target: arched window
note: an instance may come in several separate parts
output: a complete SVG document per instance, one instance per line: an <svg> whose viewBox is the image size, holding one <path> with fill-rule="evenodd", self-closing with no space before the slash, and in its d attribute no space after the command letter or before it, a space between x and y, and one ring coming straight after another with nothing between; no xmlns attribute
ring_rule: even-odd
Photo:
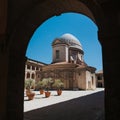
<svg viewBox="0 0 120 120"><path fill-rule="evenodd" d="M35 66L32 66L32 70L35 70Z"/></svg>
<svg viewBox="0 0 120 120"><path fill-rule="evenodd" d="M59 57L59 50L56 50L56 59L59 59L60 55Z"/></svg>
<svg viewBox="0 0 120 120"><path fill-rule="evenodd" d="M39 67L36 67L36 70L39 70Z"/></svg>
<svg viewBox="0 0 120 120"><path fill-rule="evenodd" d="M27 72L27 78L30 78L30 74L31 73Z"/></svg>
<svg viewBox="0 0 120 120"><path fill-rule="evenodd" d="M30 65L27 65L27 69L30 69Z"/></svg>
<svg viewBox="0 0 120 120"><path fill-rule="evenodd" d="M32 79L36 78L35 77L35 74L33 72L32 74Z"/></svg>

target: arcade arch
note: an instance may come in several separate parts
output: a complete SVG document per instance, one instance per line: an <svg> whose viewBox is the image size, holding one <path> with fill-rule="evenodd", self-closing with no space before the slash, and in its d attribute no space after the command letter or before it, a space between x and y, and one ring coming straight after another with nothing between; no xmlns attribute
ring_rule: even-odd
<svg viewBox="0 0 120 120"><path fill-rule="evenodd" d="M119 87L117 84L112 82L112 77L116 75L116 77L118 72L116 72L112 71L111 68L115 68L114 65L120 65L117 63L119 63L117 59L118 56L114 55L114 59L115 60L111 59L111 56L109 52L117 52L118 47L116 42L116 47L112 46L112 42L115 37L115 41L117 41L119 37L118 38L118 34L113 31L111 35L109 36L111 22L108 22L110 17L108 16L107 20L103 16L104 14L102 10L100 5L103 2L99 2L100 4L99 4L94 0L66 0L62 1L60 0L56 1L52 0L42 0L39 2L29 3L29 7L26 7L27 10L21 15L20 11L22 11L22 9L20 5L19 11L19 15L18 19L14 14L17 14L17 10L16 12L14 8L8 9L12 10L7 14L9 14L8 29L7 28L9 35L8 50L9 52L7 53L9 58L8 63L8 71L6 79L8 79L7 82L7 104L6 108L7 114L7 119L23 120L23 108L22 103L23 105L24 89L24 76L25 70L24 68L26 60L25 55L27 47L28 44L31 36L37 27L43 23L44 21L53 16L68 12L75 12L83 14L87 16L93 20L96 24L97 25L99 30L98 32L98 36L102 45L103 51L103 55L104 59L103 63L105 72L105 79L107 78L114 84L108 84L107 80L105 84L106 90L106 94L110 95L110 97L108 96L105 101L106 103L106 114L108 119L111 120L115 120L111 118L117 118L118 114L112 111L115 107L118 109L117 105L118 101L117 102L117 97L114 96L117 91ZM13 16L10 15L13 10L14 12ZM109 115L113 117L110 118L108 114L108 113L112 113ZM109 100L109 99L111 96L114 98ZM108 73L111 73L108 77ZM104 49L107 47L109 49ZM111 38L111 41L108 40ZM118 79L117 77L114 78ZM109 109L112 108L113 106L113 109ZM104 6L103 7L105 10ZM118 71L118 66L117 69ZM111 103L113 102L114 104Z"/></svg>
<svg viewBox="0 0 120 120"><path fill-rule="evenodd" d="M9 71L9 78L13 78L8 81L8 89L11 88L11 83L12 85L12 86L16 86L16 88L20 94L19 96L16 94L15 94L13 89L10 89L8 92L14 93L7 96L11 98L11 100L8 100L8 110L11 115L13 114L13 110L16 114L17 115L15 116L20 116L19 120L22 120L23 116L23 105L22 107L23 102L24 84L23 85L24 79L24 68L26 59L25 56L26 50L31 36L34 32L36 28L44 22L44 21L53 16L62 14L63 13L70 12L81 13L87 16L93 20L98 27L98 30L101 26L99 25L101 24L98 20L103 18L99 15L102 15L102 13L101 13L98 5L93 2L93 3L88 2L87 4L84 4L84 2L81 2L77 0L74 1L70 0L62 2L62 1L55 2L55 1L50 0L36 5L31 9L21 18L13 31L13 32L10 39L11 42L10 47L10 63L8 64L13 65L11 64L15 63L13 70L15 73L20 73L22 74L17 74L16 77ZM20 108L15 108L17 107L17 106L18 103L22 105L18 107ZM96 7L97 8L93 10L93 9L92 5ZM16 101L14 104L9 101ZM19 109L17 110L17 114L15 109ZM51 1L52 1L52 5L51 2ZM18 83L19 80L19 85ZM97 14L96 12L97 10ZM20 115L21 113L21 117Z"/></svg>

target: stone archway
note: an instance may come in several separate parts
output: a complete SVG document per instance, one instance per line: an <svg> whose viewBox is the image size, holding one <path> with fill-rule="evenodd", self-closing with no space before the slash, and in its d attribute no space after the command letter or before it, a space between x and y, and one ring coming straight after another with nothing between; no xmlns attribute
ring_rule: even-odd
<svg viewBox="0 0 120 120"><path fill-rule="evenodd" d="M118 43L118 39L119 37L117 23L115 24L113 28L117 30L117 33L112 30L111 31L109 26L110 26L113 20L115 22L113 19L109 19L117 11L116 9L112 9L112 14L108 11L110 10L111 12L110 5L112 4L111 2L107 2L101 1L96 2L95 0L63 0L65 1L57 0L58 1L50 0L42 0L39 2L34 2L34 4L31 2L27 4L21 0L21 4L24 5L23 8L27 8L25 12L21 15L22 7L13 0L13 4L12 2L8 4L8 23L7 30L9 38L7 40L7 50L8 48L7 55L8 60L6 65L8 70L7 77L4 78L7 79L7 99L5 95L4 98L7 102L6 108L7 114L6 113L7 119L23 120L23 100L24 86L25 60L26 62L25 54L29 40L33 33L36 28L49 18L55 15L60 15L61 13L70 12L74 12L81 13L87 16L93 20L96 24L98 26L99 32L98 30L100 40L103 48L103 59L104 57L103 65L105 71L104 76L105 79L109 79L110 82L113 83L111 87L107 80L105 83L106 91L106 96L108 93L108 96L106 100L106 113L108 120L116 120L118 113L113 111L116 107L119 111L119 109L117 106L118 101L118 97L116 96L115 96L117 91L119 87L117 84L112 81L113 78L118 79L117 74L118 76L119 66L119 60L117 55L114 55L114 61L111 57L111 54L108 52L117 52L118 48L119 48ZM15 5L19 6L19 12L15 11L16 10ZM116 46L112 46L112 41L116 41ZM115 69L116 65L117 66L117 70L113 72L111 68ZM108 4L108 8L106 8L106 3ZM116 19L118 18L117 15L119 14L116 14ZM108 34L112 32L111 36ZM105 13L103 14L102 9ZM109 108L113 108L112 110ZM110 112L110 116L109 118L109 114ZM105 19L104 16L102 16L105 15ZM108 40L111 39L111 41Z"/></svg>
<svg viewBox="0 0 120 120"><path fill-rule="evenodd" d="M24 69L26 58L25 59L25 54L29 40L33 33L36 28L46 20L51 17L55 15L60 15L61 13L70 12L75 12L84 14L92 19L95 23L99 25L100 24L98 20L97 22L98 16L97 17L99 11L100 13L100 9L99 8L94 2L90 3L91 2L85 3L85 4L79 1L75 0L74 2L71 0L66 1L62 2L60 0L56 2L52 0L50 1L46 1L42 3L40 3L34 6L33 9L27 10L30 12L28 12L22 17L21 18L16 26L13 30L12 35L11 33L10 40L9 55L10 55L9 67L12 68L12 72L11 70L8 71L9 75L8 84L8 95L7 97L9 98L7 102L8 102L7 115L9 119L12 118L19 120L22 120L23 118L23 108L22 103L23 105L24 81L24 77L25 69ZM92 9L92 6L95 6L95 10ZM90 8L87 7L91 7L91 11ZM100 15L102 15L102 13L99 14ZM97 10L97 12L96 13L96 8ZM52 1L52 5L51 3Z"/></svg>

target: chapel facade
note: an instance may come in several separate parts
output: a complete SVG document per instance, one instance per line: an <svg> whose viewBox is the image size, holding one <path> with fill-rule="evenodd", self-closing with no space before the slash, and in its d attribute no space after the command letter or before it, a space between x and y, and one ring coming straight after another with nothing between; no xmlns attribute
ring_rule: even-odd
<svg viewBox="0 0 120 120"><path fill-rule="evenodd" d="M57 79L61 79L64 84L64 89L68 89L77 90L79 89L84 90L95 89L96 87L96 83L95 72L96 68L89 66L84 62L84 52L81 44L77 38L71 34L67 33L65 34L64 34L60 37L53 40L52 45L52 63L48 65L43 66L41 71L36 71L37 76L39 76L40 77L35 79L38 81L41 80L44 78L46 78L51 77L54 81Z"/></svg>

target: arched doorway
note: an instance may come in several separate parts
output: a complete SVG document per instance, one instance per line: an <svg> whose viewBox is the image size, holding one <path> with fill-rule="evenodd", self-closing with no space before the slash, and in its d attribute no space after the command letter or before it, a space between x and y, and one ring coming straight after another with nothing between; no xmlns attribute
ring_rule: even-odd
<svg viewBox="0 0 120 120"><path fill-rule="evenodd" d="M29 41L31 36L36 28L41 24L47 19L52 16L56 15L60 15L61 13L70 12L75 12L84 14L92 19L97 25L99 29L99 35L103 34L100 32L102 32L106 31L105 26L105 22L102 15L104 15L103 14L100 8L96 2L87 0L86 1L82 0L80 1L76 0L72 1L74 0L59 1L61 0L55 1L51 0L47 0L39 3L34 4L34 6L27 11L21 19L19 19L19 21L17 25L15 27L13 32L12 32L9 41L10 39L9 54L9 60L8 67L9 65L8 72L8 89L7 100L7 117L10 119L22 120L23 118L23 108L22 104L23 104L24 83L24 79L25 67L24 69L26 59L25 56L25 52ZM105 51L105 53L107 52L109 51ZM11 70L12 67L12 72ZM52 1L52 5L51 3Z"/></svg>

